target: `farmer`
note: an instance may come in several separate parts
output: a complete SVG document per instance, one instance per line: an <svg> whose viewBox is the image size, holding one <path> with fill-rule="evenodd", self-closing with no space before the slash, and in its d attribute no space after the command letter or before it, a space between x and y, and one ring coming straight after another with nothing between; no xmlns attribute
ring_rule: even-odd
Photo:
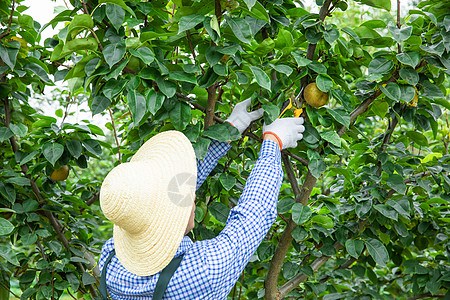
<svg viewBox="0 0 450 300"><path fill-rule="evenodd" d="M113 299L163 299L202 299L225 299L243 270L276 219L276 208L278 195L282 182L281 149L296 146L304 130L302 118L283 118L263 127L263 140L259 158L249 176L238 204L230 212L225 228L215 239L193 242L186 234L194 228L195 193L221 158L231 146L227 143L212 141L206 157L198 163L190 141L179 131L169 131L158 134L150 139L135 153L130 162L120 164L107 175L101 188L100 203L105 216L114 223L113 237L106 242L102 248L99 266L101 273L100 291L106 296L106 290ZM252 112L246 111L250 105L249 99L236 105L227 121L238 129L241 135L252 121L262 117L262 109Z"/></svg>

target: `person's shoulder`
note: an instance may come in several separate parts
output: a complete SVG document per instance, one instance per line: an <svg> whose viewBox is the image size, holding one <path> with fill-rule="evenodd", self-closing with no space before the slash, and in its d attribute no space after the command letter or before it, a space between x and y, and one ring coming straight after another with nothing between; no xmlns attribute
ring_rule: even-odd
<svg viewBox="0 0 450 300"><path fill-rule="evenodd" d="M107 240L102 247L101 252L101 256L108 255L111 251L115 249L114 244L113 238L111 238Z"/></svg>

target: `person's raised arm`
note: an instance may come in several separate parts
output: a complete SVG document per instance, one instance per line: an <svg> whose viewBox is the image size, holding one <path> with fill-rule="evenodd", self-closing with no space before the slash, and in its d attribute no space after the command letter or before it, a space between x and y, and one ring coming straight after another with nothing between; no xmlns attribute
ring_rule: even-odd
<svg viewBox="0 0 450 300"><path fill-rule="evenodd" d="M216 293L214 298L221 299L229 292L249 260L267 233L276 218L276 208L279 191L282 183L283 173L281 165L281 149L296 146L298 140L302 139L304 130L303 123L303 118L282 118L263 128L264 138L259 157L247 181L243 192L236 207L231 210L225 228L216 238L200 242L204 251L205 259L210 271L208 275L210 279L212 288Z"/></svg>
<svg viewBox="0 0 450 300"><path fill-rule="evenodd" d="M196 188L198 189L203 183L217 164L220 159L231 147L227 142L212 141L208 148L207 154L203 160L197 160L197 184ZM263 114L263 108L255 111L249 112L247 110L251 104L251 100L250 98L237 104L229 117L226 121L238 129L241 135L252 121L259 119Z"/></svg>

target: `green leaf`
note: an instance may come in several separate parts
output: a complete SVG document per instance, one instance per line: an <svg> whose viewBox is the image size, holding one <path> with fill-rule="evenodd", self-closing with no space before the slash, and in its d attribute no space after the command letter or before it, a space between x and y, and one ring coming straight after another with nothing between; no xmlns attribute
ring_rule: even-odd
<svg viewBox="0 0 450 300"><path fill-rule="evenodd" d="M228 74L228 70L226 65L216 64L218 65L214 65L213 69L216 74L222 76L227 76Z"/></svg>
<svg viewBox="0 0 450 300"><path fill-rule="evenodd" d="M323 215L315 215L312 219L312 223L314 223L318 225L327 229L330 229L334 227L334 223L332 219L330 217Z"/></svg>
<svg viewBox="0 0 450 300"><path fill-rule="evenodd" d="M280 115L280 111L279 107L273 104L269 103L267 104L262 105L263 111L264 109L263 119L265 124L270 124L276 120L279 116Z"/></svg>
<svg viewBox="0 0 450 300"><path fill-rule="evenodd" d="M423 85L425 93L430 97L434 98L436 97L443 98L444 96L443 92L435 85L429 81L428 80L425 80L421 81L422 86Z"/></svg>
<svg viewBox="0 0 450 300"><path fill-rule="evenodd" d="M35 244L37 240L37 235L33 233L29 233L24 235L22 235L20 240L21 240L23 245L25 246L29 246Z"/></svg>
<svg viewBox="0 0 450 300"><path fill-rule="evenodd" d="M305 33L305 36L308 42L312 44L317 44L320 40L322 38L323 34L322 32L318 32L314 27L312 28L308 28Z"/></svg>
<svg viewBox="0 0 450 300"><path fill-rule="evenodd" d="M185 129L189 123L191 119L191 109L189 105L184 102L178 101L173 109L169 111L169 116L172 122L172 123L177 130L181 131Z"/></svg>
<svg viewBox="0 0 450 300"><path fill-rule="evenodd" d="M69 41L63 46L62 51L59 56L55 57L54 58L53 54L51 60L54 61L59 59L67 55L71 55L73 52L85 50L93 50L93 51L97 50L98 46L98 44L94 37L88 37L86 38L77 38Z"/></svg>
<svg viewBox="0 0 450 300"><path fill-rule="evenodd" d="M3 235L8 235L13 232L14 228L15 228L14 225L7 220L3 218L0 218L0 236Z"/></svg>
<svg viewBox="0 0 450 300"><path fill-rule="evenodd" d="M141 59L144 63L148 65L152 63L153 62L155 58L154 54L151 49L150 49L147 47L141 47L137 49L136 50L132 49L129 50L130 54Z"/></svg>
<svg viewBox="0 0 450 300"><path fill-rule="evenodd" d="M133 90L134 91L129 91L127 96L128 104L130 111L132 115L133 121L135 127L138 126L146 112L147 105L145 97L137 91Z"/></svg>
<svg viewBox="0 0 450 300"><path fill-rule="evenodd" d="M257 1L258 0L244 0L244 1L246 4L249 10L251 10L253 6L254 6Z"/></svg>
<svg viewBox="0 0 450 300"><path fill-rule="evenodd" d="M215 64L219 63L223 56L221 53L217 52L214 46L212 46L208 48L205 54L205 57L208 62L209 65L212 66L217 65Z"/></svg>
<svg viewBox="0 0 450 300"><path fill-rule="evenodd" d="M403 67L405 68L401 68L399 72L400 77L405 80L410 84L414 86L415 86L418 84L419 80L419 76L416 70L410 67Z"/></svg>
<svg viewBox="0 0 450 300"><path fill-rule="evenodd" d="M338 134L334 131L324 131L326 132L321 132L320 135L322 138L323 139L334 145L338 147L341 147L341 140Z"/></svg>
<svg viewBox="0 0 450 300"><path fill-rule="evenodd" d="M247 11L248 14L258 20L260 20L270 23L270 21L268 13L267 14L266 8L257 1L256 0L253 7ZM244 6L242 9L245 10L246 10Z"/></svg>
<svg viewBox="0 0 450 300"><path fill-rule="evenodd" d="M82 147L81 143L77 140L71 140L67 142L66 141L66 146L69 152L73 157L78 158L80 157L82 151Z"/></svg>
<svg viewBox="0 0 450 300"><path fill-rule="evenodd" d="M306 58L303 54L303 53L293 51L292 54L297 63L298 66L301 67L306 66L312 63L312 61Z"/></svg>
<svg viewBox="0 0 450 300"><path fill-rule="evenodd" d="M331 29L324 32L324 39L330 44L334 43L339 37L340 34L338 30L334 28ZM358 38L359 40L359 37Z"/></svg>
<svg viewBox="0 0 450 300"><path fill-rule="evenodd" d="M400 88L401 92L401 96L400 99L403 100L408 103L412 101L416 93L414 87L409 85L401 85Z"/></svg>
<svg viewBox="0 0 450 300"><path fill-rule="evenodd" d="M157 82L158 86L162 93L168 97L168 98L172 98L175 95L177 86L176 84L168 80L165 80L161 77L160 76L157 80Z"/></svg>
<svg viewBox="0 0 450 300"><path fill-rule="evenodd" d="M391 99L396 101L400 100L401 95L401 91L399 85L393 82L391 82L384 86L380 85L380 88L383 93L388 97Z"/></svg>
<svg viewBox="0 0 450 300"><path fill-rule="evenodd" d="M412 26L410 26L404 27L400 29L396 26L395 25L392 25L388 26L388 28L391 33L396 41L399 43L401 43L406 40L411 36L412 32Z"/></svg>
<svg viewBox="0 0 450 300"><path fill-rule="evenodd" d="M103 52L103 53L105 60L109 66L111 68L122 59L126 51L126 45L124 40L122 40L115 43L110 44L104 47Z"/></svg>
<svg viewBox="0 0 450 300"><path fill-rule="evenodd" d="M281 64L279 65L274 65L270 64L270 66L278 72L282 73L288 76L291 74L292 74L293 70L292 68L286 65Z"/></svg>
<svg viewBox="0 0 450 300"><path fill-rule="evenodd" d="M225 19L228 24L232 30L235 36L241 41L247 44L250 44L252 35L249 23L244 19L236 18L231 18L225 15Z"/></svg>
<svg viewBox="0 0 450 300"><path fill-rule="evenodd" d="M364 242L360 240L347 239L345 243L345 247L347 251L350 255L356 259L358 259L362 252L364 248Z"/></svg>
<svg viewBox="0 0 450 300"><path fill-rule="evenodd" d="M378 204L373 207L384 216L393 220L397 221L398 219L398 214L395 210L384 204Z"/></svg>
<svg viewBox="0 0 450 300"><path fill-rule="evenodd" d="M131 8L127 6L123 0L99 0L99 4L107 3L111 3L119 6L130 13L132 16L136 18L136 16L134 12Z"/></svg>
<svg viewBox="0 0 450 300"><path fill-rule="evenodd" d="M79 33L78 32L86 29L90 29L94 27L94 23L92 18L90 15L86 14L81 14L79 15L75 15L73 19L70 23L68 28L68 32L69 34L74 31L78 31L75 33Z"/></svg>
<svg viewBox="0 0 450 300"><path fill-rule="evenodd" d="M445 52L445 48L444 43L442 40L441 42L431 45L420 45L420 48L425 51L432 54L436 54L438 56L443 56L441 55Z"/></svg>
<svg viewBox="0 0 450 300"><path fill-rule="evenodd" d="M13 186L9 184L4 184L1 180L0 183L0 194L11 203L14 203L16 198L16 194L15 190Z"/></svg>
<svg viewBox="0 0 450 300"><path fill-rule="evenodd" d="M62 155L64 151L64 147L60 144L55 142L49 142L45 144L42 146L44 157L54 166L56 162Z"/></svg>
<svg viewBox="0 0 450 300"><path fill-rule="evenodd" d="M102 148L100 144L97 140L91 139L86 139L82 141L82 144L86 150L93 154L97 156L100 156L102 153Z"/></svg>
<svg viewBox="0 0 450 300"><path fill-rule="evenodd" d="M275 245L266 242L262 242L264 243L261 243L257 250L257 252L258 256L261 261L264 261L272 257L275 250Z"/></svg>
<svg viewBox="0 0 450 300"><path fill-rule="evenodd" d="M404 52L396 55L397 59L402 63L406 65L408 65L414 68L416 67L420 60L420 54L417 52Z"/></svg>
<svg viewBox="0 0 450 300"><path fill-rule="evenodd" d="M1 45L0 46L0 57L3 62L12 70L14 70L14 65L15 67L17 55L19 51L19 49L3 47L5 46Z"/></svg>
<svg viewBox="0 0 450 300"><path fill-rule="evenodd" d="M343 27L341 30L345 32L351 36L358 44L361 44L360 38L354 31L347 27Z"/></svg>
<svg viewBox="0 0 450 300"><path fill-rule="evenodd" d="M293 198L284 198L280 200L279 199L277 206L277 212L281 214L283 214L289 212L294 204L295 204L295 202Z"/></svg>
<svg viewBox="0 0 450 300"><path fill-rule="evenodd" d="M229 174L223 173L222 173L219 178L220 181L223 187L228 191L230 191L233 186L235 185L236 181L235 177Z"/></svg>
<svg viewBox="0 0 450 300"><path fill-rule="evenodd" d="M164 94L151 90L147 95L146 100L148 111L153 115L161 108L164 102L165 98Z"/></svg>
<svg viewBox="0 0 450 300"><path fill-rule="evenodd" d="M327 73L327 69L322 63L316 62L315 61L308 64L308 68L319 74L325 74Z"/></svg>
<svg viewBox="0 0 450 300"><path fill-rule="evenodd" d="M197 142L193 143L194 152L195 152L197 160L198 159L202 159L206 156L209 145L210 145L211 141L210 139L200 137Z"/></svg>
<svg viewBox="0 0 450 300"><path fill-rule="evenodd" d="M376 239L368 238L365 243L366 247L367 248L369 253L377 264L381 266L385 267L387 262L389 261L389 255L386 248L385 247L382 242Z"/></svg>
<svg viewBox="0 0 450 300"><path fill-rule="evenodd" d="M23 68L26 70L32 71L31 72L33 76L38 76L43 82L47 84L51 84L52 83L48 76L48 74L46 70L39 65L35 63L27 63Z"/></svg>
<svg viewBox="0 0 450 300"><path fill-rule="evenodd" d="M412 141L416 143L420 146L426 147L429 145L428 142L427 138L422 134L419 132L411 131L407 131L406 134Z"/></svg>
<svg viewBox="0 0 450 300"><path fill-rule="evenodd" d="M269 77L264 71L259 68L254 66L250 66L250 68L252 72L255 77L256 81L258 84L260 86L270 91L271 91L271 82Z"/></svg>
<svg viewBox="0 0 450 300"><path fill-rule="evenodd" d="M266 56L266 55L274 49L276 44L271 38L267 38L264 40L255 48L254 53L256 55L260 57Z"/></svg>
<svg viewBox="0 0 450 300"><path fill-rule="evenodd" d="M298 225L300 225L306 222L311 217L312 213L312 212L309 206L304 206L303 204L299 203L295 203L292 207L292 220Z"/></svg>
<svg viewBox="0 0 450 300"><path fill-rule="evenodd" d="M119 32L119 30L123 23L125 18L125 10L121 7L118 5L110 3L106 3L106 15L117 32Z"/></svg>
<svg viewBox="0 0 450 300"><path fill-rule="evenodd" d="M5 127L0 127L0 142L2 142L12 137L13 135L12 131L9 128Z"/></svg>
<svg viewBox="0 0 450 300"><path fill-rule="evenodd" d="M20 165L22 165L27 163L33 159L40 151L38 150L36 150L30 153L20 160Z"/></svg>
<svg viewBox="0 0 450 300"><path fill-rule="evenodd" d="M371 110L378 116L381 118L384 118L389 108L389 104L386 102L378 101L374 101L371 106Z"/></svg>
<svg viewBox="0 0 450 300"><path fill-rule="evenodd" d="M329 75L325 74L319 74L316 79L316 83L318 88L322 91L327 93L330 92L333 86L333 81Z"/></svg>
<svg viewBox="0 0 450 300"><path fill-rule="evenodd" d="M383 74L388 72L392 69L394 65L393 62L385 58L381 57L377 57L371 61L369 65L369 69L368 70L369 74Z"/></svg>
<svg viewBox="0 0 450 300"><path fill-rule="evenodd" d="M203 15L195 14L191 14L193 15L189 15L181 17L179 23L179 33L184 31L189 30L193 28L197 25L205 20L205 16Z"/></svg>
<svg viewBox="0 0 450 300"><path fill-rule="evenodd" d="M111 103L111 102L109 99L102 95L98 95L96 96L95 96L91 104L91 106L92 116L93 116L104 111L104 110L108 108Z"/></svg>
<svg viewBox="0 0 450 300"><path fill-rule="evenodd" d="M197 84L197 80L195 76L192 74L186 73L182 71L174 71L169 73L169 79L173 79L174 80L188 82L196 85Z"/></svg>
<svg viewBox="0 0 450 300"><path fill-rule="evenodd" d="M230 208L220 202L214 202L208 207L209 209L209 211L214 218L215 218L220 222L224 224L225 224L228 218L229 212L230 212Z"/></svg>
<svg viewBox="0 0 450 300"><path fill-rule="evenodd" d="M405 194L406 190L406 185L404 184L403 177L397 174L390 174L387 180L386 181L387 185L396 191L400 194Z"/></svg>
<svg viewBox="0 0 450 300"><path fill-rule="evenodd" d="M391 9L391 1L389 0L358 0L359 3L360 1L363 5L364 4L374 7L384 9L388 11L392 10Z"/></svg>
<svg viewBox="0 0 450 300"><path fill-rule="evenodd" d="M82 276L82 281L84 286L90 285L95 283L97 282L96 278L87 272L84 272Z"/></svg>
<svg viewBox="0 0 450 300"><path fill-rule="evenodd" d="M20 137L25 137L27 133L28 129L24 124L20 123L18 124L10 124L9 128L13 133L15 136Z"/></svg>
<svg viewBox="0 0 450 300"><path fill-rule="evenodd" d="M292 34L290 31L284 29L280 29L278 33L277 37L275 40L275 47L282 50L282 49L293 46L294 42ZM271 50L267 52L267 53L271 51Z"/></svg>
<svg viewBox="0 0 450 300"><path fill-rule="evenodd" d="M349 114L345 111L341 109L331 109L327 108L328 113L338 122L348 128L350 127L350 118Z"/></svg>
<svg viewBox="0 0 450 300"><path fill-rule="evenodd" d="M311 173L315 178L319 178L321 175L326 169L326 165L323 160L319 158L320 159L312 159L309 164L308 167Z"/></svg>
<svg viewBox="0 0 450 300"><path fill-rule="evenodd" d="M216 140L220 142L226 142L236 140L240 138L241 136L238 130L233 126L227 122L226 122L222 124L218 124L208 127L208 129L202 133L204 134L203 135L212 139L212 140Z"/></svg>

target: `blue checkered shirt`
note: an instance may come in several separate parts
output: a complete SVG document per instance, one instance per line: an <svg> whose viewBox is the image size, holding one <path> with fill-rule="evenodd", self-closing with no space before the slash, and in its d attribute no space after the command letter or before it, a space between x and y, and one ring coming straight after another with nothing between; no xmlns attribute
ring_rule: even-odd
<svg viewBox="0 0 450 300"><path fill-rule="evenodd" d="M184 253L184 258L171 279L164 295L164 299L226 299L241 273L276 219L276 206L283 175L280 150L276 143L272 141L264 141L262 145L259 158L247 180L245 187L238 204L230 212L225 228L216 238L194 242L186 235L182 240L175 256L176 257ZM138 276L131 273L122 266L115 255L107 268L106 280L108 291L113 299L151 299L160 273L149 276ZM212 142L203 161L198 162L198 189L218 162L230 147L227 143ZM101 271L109 254L114 248L114 243L112 237L103 245L99 265Z"/></svg>

